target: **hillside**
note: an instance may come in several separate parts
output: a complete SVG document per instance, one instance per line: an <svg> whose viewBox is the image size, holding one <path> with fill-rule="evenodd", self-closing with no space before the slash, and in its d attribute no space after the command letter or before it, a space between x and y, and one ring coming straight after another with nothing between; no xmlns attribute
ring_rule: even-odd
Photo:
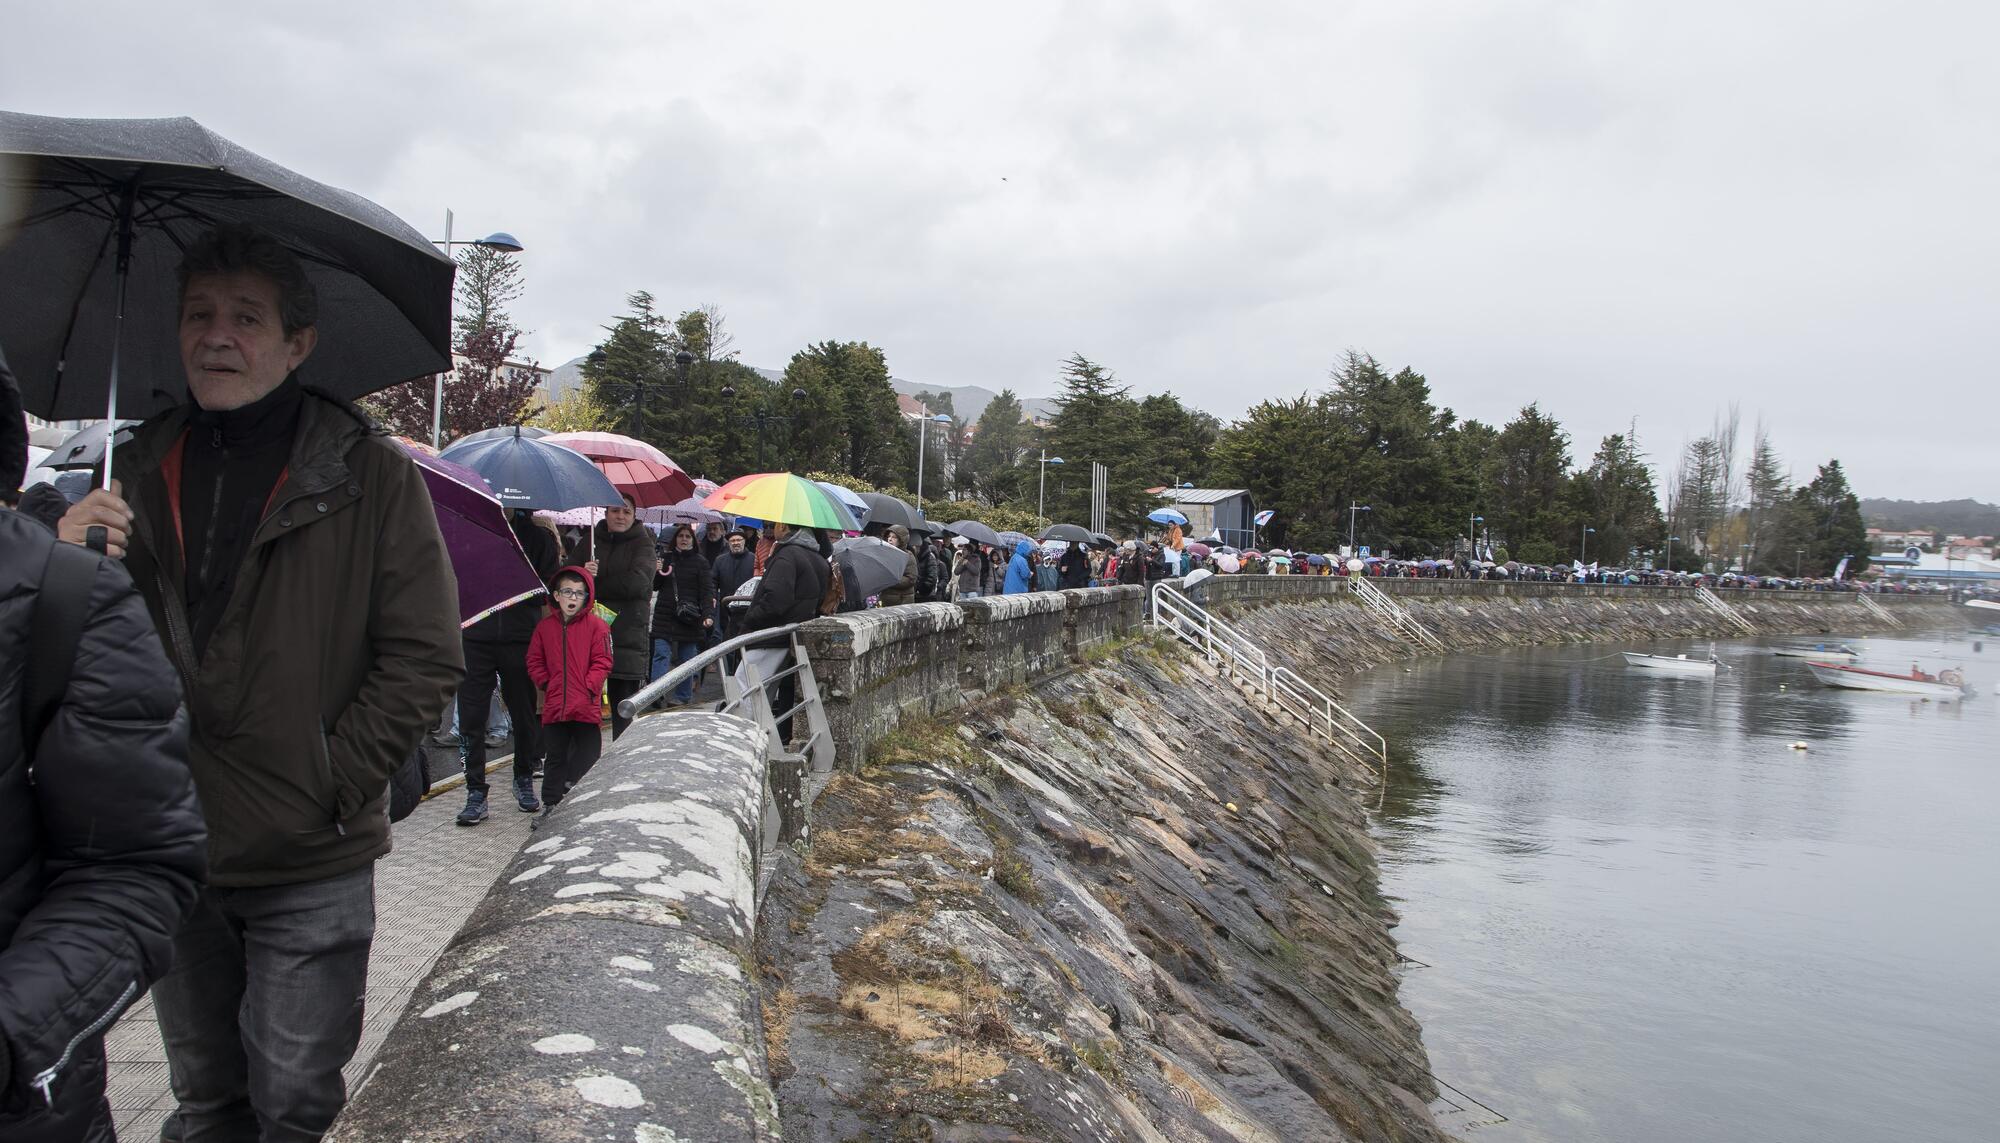
<svg viewBox="0 0 2000 1143"><path fill-rule="evenodd" d="M1962 535L2000 535L2000 507L1967 498L1945 501L1921 501L1886 499L1862 499L1859 505L1868 526L1894 530L1928 529Z"/></svg>

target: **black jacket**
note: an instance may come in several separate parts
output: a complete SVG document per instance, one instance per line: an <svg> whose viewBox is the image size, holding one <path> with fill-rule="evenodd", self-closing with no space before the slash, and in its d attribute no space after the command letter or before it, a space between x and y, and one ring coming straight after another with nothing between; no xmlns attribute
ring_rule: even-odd
<svg viewBox="0 0 2000 1143"><path fill-rule="evenodd" d="M126 572L116 561L98 560L77 656L63 703L33 753L33 784L19 748L24 736L19 671L7 671L0 695L0 1138L12 1143L110 1139L102 1031L168 967L172 935L184 919L206 874L204 824L188 763L188 725L177 675L167 661L149 613ZM0 509L0 663L25 663L31 616L54 535L28 518ZM45 1076L47 1095L35 1086Z"/></svg>
<svg viewBox="0 0 2000 1143"><path fill-rule="evenodd" d="M700 619L688 624L681 621L677 613L682 600L693 604L700 610L702 618L713 618L717 604L716 579L707 561L696 550L682 551L667 548L658 557L665 562L666 572L655 576L654 583L658 594L654 608L651 632L653 638L681 641L697 641L702 639L705 631Z"/></svg>
<svg viewBox="0 0 2000 1143"><path fill-rule="evenodd" d="M599 567L593 581L596 599L617 615L611 626L614 654L612 678L644 682L650 675L651 651L649 635L655 571L655 547L653 537L643 524L635 522L624 533L613 533L601 520L595 527L593 550Z"/></svg>
<svg viewBox="0 0 2000 1143"><path fill-rule="evenodd" d="M737 594L741 586L755 576L755 553L747 547L741 554L724 553L722 557L713 563L712 568L715 574L718 595L726 597Z"/></svg>
<svg viewBox="0 0 2000 1143"><path fill-rule="evenodd" d="M1064 550L1058 564L1060 575L1060 587L1067 589L1088 587L1090 578L1090 563L1088 555L1079 547L1073 546Z"/></svg>
<svg viewBox="0 0 2000 1143"><path fill-rule="evenodd" d="M830 565L819 554L818 542L810 530L797 529L775 545L766 561L765 572L741 623L741 631L750 632L810 620L816 616L819 603L829 584L831 576Z"/></svg>
<svg viewBox="0 0 2000 1143"><path fill-rule="evenodd" d="M471 642L526 645L547 608L548 597L536 596L482 619L464 630L464 639ZM558 543L550 531L534 521L530 512L516 512L511 522L512 529L540 580L546 584L563 565Z"/></svg>

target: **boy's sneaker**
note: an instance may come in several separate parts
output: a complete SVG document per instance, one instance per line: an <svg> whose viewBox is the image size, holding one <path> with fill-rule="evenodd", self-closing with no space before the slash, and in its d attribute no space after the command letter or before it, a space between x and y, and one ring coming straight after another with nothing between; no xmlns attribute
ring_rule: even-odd
<svg viewBox="0 0 2000 1143"><path fill-rule="evenodd" d="M524 812L532 813L542 808L541 803L536 794L532 777L522 777L514 779L514 790L520 810Z"/></svg>
<svg viewBox="0 0 2000 1143"><path fill-rule="evenodd" d="M456 817L456 825L467 826L475 825L485 820L488 814L487 807L487 792L483 790L468 790L466 805Z"/></svg>

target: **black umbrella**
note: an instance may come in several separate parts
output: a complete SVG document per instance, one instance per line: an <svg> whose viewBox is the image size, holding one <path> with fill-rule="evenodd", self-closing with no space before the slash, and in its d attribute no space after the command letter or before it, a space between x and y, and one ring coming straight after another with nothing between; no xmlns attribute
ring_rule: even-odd
<svg viewBox="0 0 2000 1143"><path fill-rule="evenodd" d="M1093 542L1092 534L1087 530L1078 526L1069 524L1056 524L1049 527L1042 532L1040 539L1044 541L1056 541L1089 544Z"/></svg>
<svg viewBox="0 0 2000 1143"><path fill-rule="evenodd" d="M1093 546L1105 549L1114 549L1118 546L1118 542L1107 534L1100 532L1092 532L1091 535Z"/></svg>
<svg viewBox="0 0 2000 1143"><path fill-rule="evenodd" d="M453 443L440 457L475 471L487 481L496 496L509 508L564 510L621 503L621 493L590 460L574 450L538 440L519 432L483 440Z"/></svg>
<svg viewBox="0 0 2000 1143"><path fill-rule="evenodd" d="M28 411L48 419L147 416L184 400L185 382L177 344L180 252L218 223L252 223L266 230L300 258L319 295L318 346L300 371L301 381L348 399L450 368L450 314L454 262L394 214L358 196L320 184L236 146L190 119L67 119L0 111L0 201L18 194L18 233L0 252L0 343L7 345Z"/></svg>
<svg viewBox="0 0 2000 1143"><path fill-rule="evenodd" d="M840 564L844 588L853 596L864 597L878 595L901 582L906 570L909 552L876 537L861 536L837 540L832 547L835 560Z"/></svg>
<svg viewBox="0 0 2000 1143"><path fill-rule="evenodd" d="M989 527L977 521L967 519L958 521L946 526L945 531L951 534L963 536L970 541L998 548L1002 543L1000 535Z"/></svg>
<svg viewBox="0 0 2000 1143"><path fill-rule="evenodd" d="M453 446L496 438L517 435L537 439L551 435L548 430L532 426L499 426L468 434L452 442Z"/></svg>
<svg viewBox="0 0 2000 1143"><path fill-rule="evenodd" d="M868 506L867 524L886 527L899 524L913 530L924 521L921 512L906 502L889 495L875 492L863 492L858 495Z"/></svg>
<svg viewBox="0 0 2000 1143"><path fill-rule="evenodd" d="M910 528L912 533L928 536L941 535L944 531L943 527L933 522L925 520Z"/></svg>

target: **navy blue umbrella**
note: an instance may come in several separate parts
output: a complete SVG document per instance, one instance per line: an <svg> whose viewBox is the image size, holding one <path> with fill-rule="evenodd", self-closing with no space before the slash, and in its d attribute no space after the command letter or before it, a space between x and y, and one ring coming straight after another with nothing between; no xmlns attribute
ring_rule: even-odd
<svg viewBox="0 0 2000 1143"><path fill-rule="evenodd" d="M590 460L572 449L547 443L516 431L511 434L474 441L460 441L445 450L440 457L475 471L486 480L503 504L511 508L565 510L576 508L610 506L622 503L621 493Z"/></svg>

